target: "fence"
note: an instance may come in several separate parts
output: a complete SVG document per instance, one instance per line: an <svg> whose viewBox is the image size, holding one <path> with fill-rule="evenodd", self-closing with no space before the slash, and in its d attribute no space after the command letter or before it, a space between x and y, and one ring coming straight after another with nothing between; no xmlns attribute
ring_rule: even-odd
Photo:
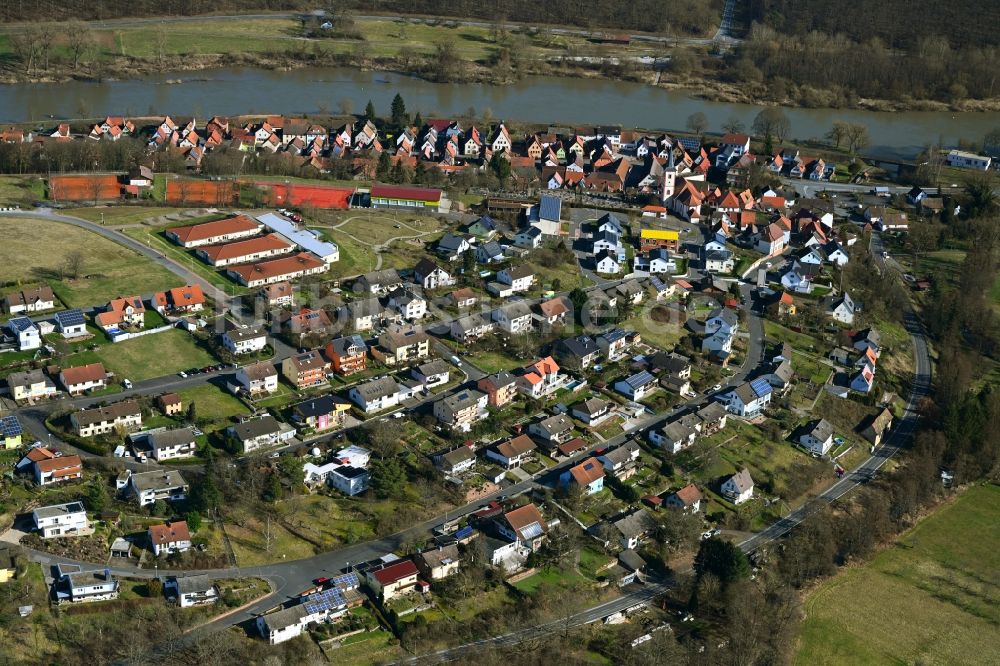
<svg viewBox="0 0 1000 666"><path fill-rule="evenodd" d="M112 342L116 343L152 334L164 332L173 328L173 326L168 324L156 328L148 329L132 333L123 331L119 331L109 332Z"/></svg>

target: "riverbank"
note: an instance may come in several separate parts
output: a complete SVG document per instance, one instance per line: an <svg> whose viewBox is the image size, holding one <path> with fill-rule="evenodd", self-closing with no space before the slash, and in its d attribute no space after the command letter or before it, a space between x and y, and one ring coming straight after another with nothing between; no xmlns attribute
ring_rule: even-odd
<svg viewBox="0 0 1000 666"><path fill-rule="evenodd" d="M529 76L540 76L636 83L715 102L754 105L779 105L787 108L850 109L889 112L913 111L1000 112L1000 98L949 103L931 100L858 98L790 83L778 92L761 82L733 81L731 64L713 52L711 39L638 34L626 43L606 43L578 30L548 26L506 25L415 17L362 17L336 37L304 38L301 25L284 14L236 20L232 17L91 24L79 24L87 34L79 51L70 38L56 40L50 55L36 60L26 67L10 32L0 36L0 56L23 64L0 71L0 83L8 85L75 82L96 83L135 81L167 72L189 73L229 67L250 67L268 71L290 71L313 67L352 67L365 71L390 72L438 83L477 83L508 87ZM89 115L84 107L76 115Z"/></svg>

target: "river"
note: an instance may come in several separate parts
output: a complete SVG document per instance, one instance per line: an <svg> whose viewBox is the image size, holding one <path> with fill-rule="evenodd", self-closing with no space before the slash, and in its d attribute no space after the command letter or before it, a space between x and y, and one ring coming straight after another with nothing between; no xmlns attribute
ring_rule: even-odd
<svg viewBox="0 0 1000 666"><path fill-rule="evenodd" d="M395 73L370 72L347 68L306 68L280 72L247 67L191 72L172 72L121 81L0 85L0 123L124 114L128 116L169 114L204 118L214 115L315 113L323 109L336 113L341 99L351 99L356 113L371 99L380 113L387 113L392 97L399 91L411 112L419 109L424 117L460 114L473 107L480 114L488 108L494 118L542 123L609 124L656 129L683 129L688 115L701 110L708 118L710 131L717 131L730 117L738 117L749 128L760 106L700 100L680 91L669 91L641 84L604 80L548 77L529 77L510 85L466 84L439 84ZM867 124L872 141L865 154L889 159L914 157L926 145L939 140L951 147L961 138L977 141L1000 123L1000 113L900 112L786 108L791 124L791 136L801 139L821 138L836 120Z"/></svg>

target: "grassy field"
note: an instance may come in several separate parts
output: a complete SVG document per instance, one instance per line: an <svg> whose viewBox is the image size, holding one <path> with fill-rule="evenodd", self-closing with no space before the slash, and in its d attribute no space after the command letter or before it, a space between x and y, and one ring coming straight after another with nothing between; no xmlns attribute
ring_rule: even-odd
<svg viewBox="0 0 1000 666"><path fill-rule="evenodd" d="M173 374L191 367L201 367L218 362L211 354L197 345L191 335L175 328L164 332L153 334L115 344L106 345L94 352L107 370L114 372L118 379L128 378L134 382Z"/></svg>
<svg viewBox="0 0 1000 666"><path fill-rule="evenodd" d="M230 294L243 294L251 291L229 279L220 271L195 258L194 254L177 245L166 240L163 234L163 230L169 227L191 224L204 219L199 217L195 220L175 223L161 227L143 226L124 229L123 233L169 256L177 262L203 277L214 285Z"/></svg>
<svg viewBox="0 0 1000 666"><path fill-rule="evenodd" d="M683 320L677 322L669 321L660 322L655 320L651 310L643 305L640 313L633 316L620 324L623 329L637 331L642 337L642 341L666 351L671 351L686 334ZM656 313L665 312L664 316L670 315L675 311L659 306L654 306Z"/></svg>
<svg viewBox="0 0 1000 666"><path fill-rule="evenodd" d="M139 254L86 230L64 224L38 220L6 220L0 220L0 235L4 240L0 247L0 282L40 281L49 283L62 301L72 307L102 304L120 295L145 294L184 284L181 279ZM79 249L85 250L81 277L74 279L62 279L61 270L69 253Z"/></svg>
<svg viewBox="0 0 1000 666"><path fill-rule="evenodd" d="M247 407L235 397L218 387L210 384L203 385L180 391L179 395L183 402L185 411L192 402L196 405L197 420L206 432L218 430L231 425L231 417L248 413Z"/></svg>
<svg viewBox="0 0 1000 666"><path fill-rule="evenodd" d="M0 176L0 205L21 204L29 204L34 201L45 199L45 183L41 178L35 177L9 176Z"/></svg>
<svg viewBox="0 0 1000 666"><path fill-rule="evenodd" d="M1000 591L1000 485L973 487L950 505L935 513L866 565L848 569L820 586L805 602L806 619L802 629L795 663L808 666L851 664L997 664L1000 660Z"/></svg>

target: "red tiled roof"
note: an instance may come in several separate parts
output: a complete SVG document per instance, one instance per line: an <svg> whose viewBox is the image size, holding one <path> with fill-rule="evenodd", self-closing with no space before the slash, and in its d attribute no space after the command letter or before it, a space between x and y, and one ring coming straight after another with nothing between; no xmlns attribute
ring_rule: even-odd
<svg viewBox="0 0 1000 666"><path fill-rule="evenodd" d="M595 458L590 458L571 468L569 472L578 485L583 486L588 486L595 481L604 477L604 466Z"/></svg>
<svg viewBox="0 0 1000 666"><path fill-rule="evenodd" d="M572 439L567 442L560 444L557 448L562 455L568 456L586 448L586 441L578 437Z"/></svg>
<svg viewBox="0 0 1000 666"><path fill-rule="evenodd" d="M166 524L153 525L149 527L150 541L155 545L163 545L170 542L183 541L190 541L191 537L186 521L177 521L177 522Z"/></svg>
<svg viewBox="0 0 1000 666"><path fill-rule="evenodd" d="M372 185L370 193L372 197L384 197L400 199L406 199L422 201L440 201L442 193L441 190L429 188L411 187L399 186L377 183Z"/></svg>
<svg viewBox="0 0 1000 666"><path fill-rule="evenodd" d="M35 462L36 467L43 472L55 472L56 477L71 475L82 471L82 463L81 458L77 455L66 456L42 459Z"/></svg>
<svg viewBox="0 0 1000 666"><path fill-rule="evenodd" d="M325 266L323 262L306 251L295 255L252 264L237 265L228 269L241 276L245 281L249 282L253 280L266 279L282 275L289 275L300 271L316 269Z"/></svg>
<svg viewBox="0 0 1000 666"><path fill-rule="evenodd" d="M702 499L702 494L694 484L690 484L675 492L675 494L685 506L690 506Z"/></svg>
<svg viewBox="0 0 1000 666"><path fill-rule="evenodd" d="M244 215L240 215L233 217L216 221L188 226L169 228L168 232L172 233L183 243L236 233L253 231L261 228L262 224Z"/></svg>
<svg viewBox="0 0 1000 666"><path fill-rule="evenodd" d="M536 522L544 531L546 528L546 524L539 510L532 502L523 506L508 512L504 516L511 529L518 532Z"/></svg>
<svg viewBox="0 0 1000 666"><path fill-rule="evenodd" d="M55 453L45 447L37 447L39 448L34 448L29 451L26 456L31 462L37 462L55 458Z"/></svg>
<svg viewBox="0 0 1000 666"><path fill-rule="evenodd" d="M290 250L293 246L280 236L272 233L264 236L225 244L203 247L200 251L206 255L210 261L227 260L245 256L265 251L275 251Z"/></svg>
<svg viewBox="0 0 1000 666"><path fill-rule="evenodd" d="M382 586L391 584L408 577L418 575L418 571L412 560L407 559L385 567L372 573L375 578Z"/></svg>
<svg viewBox="0 0 1000 666"><path fill-rule="evenodd" d="M104 366L100 363L93 363L88 365L66 368L62 370L63 377L67 385L74 385L106 379L107 374Z"/></svg>

